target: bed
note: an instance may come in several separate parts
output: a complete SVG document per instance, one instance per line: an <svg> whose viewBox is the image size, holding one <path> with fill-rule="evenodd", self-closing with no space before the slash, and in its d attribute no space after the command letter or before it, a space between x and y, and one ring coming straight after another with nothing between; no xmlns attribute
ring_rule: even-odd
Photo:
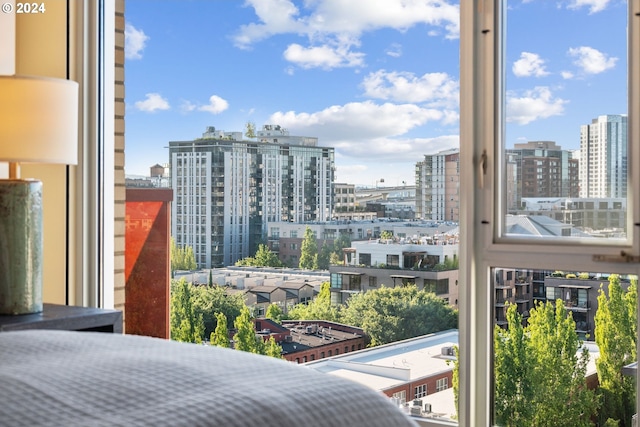
<svg viewBox="0 0 640 427"><path fill-rule="evenodd" d="M141 336L87 332L30 330L0 333L0 425L13 426L262 426L294 427L337 426L401 427L417 425L384 395L358 384L285 361L228 349L176 342Z"/></svg>

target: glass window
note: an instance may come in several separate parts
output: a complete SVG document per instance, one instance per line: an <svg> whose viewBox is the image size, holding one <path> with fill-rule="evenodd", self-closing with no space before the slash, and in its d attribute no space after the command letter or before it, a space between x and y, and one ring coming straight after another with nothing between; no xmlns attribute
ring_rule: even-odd
<svg viewBox="0 0 640 427"><path fill-rule="evenodd" d="M531 329L540 322L542 306L566 310L544 317L551 331L568 329L565 355L578 357L559 373L582 366L580 341L597 338L592 291L580 282L581 272L596 270L615 273L621 277L639 274L637 233L627 225L639 223L637 203L626 199L640 181L638 157L628 140L638 141L638 122L640 64L638 57L640 35L638 19L627 19L639 12L635 3L570 3L475 1L461 4L461 163L474 166L461 169L461 203L469 215L460 221L461 249L460 282L466 291L460 299L460 368L459 421L461 425L527 425L529 420L503 416L514 398L507 385L521 381L512 374L502 376L502 349L505 345L518 354L533 354L532 339L541 346L549 344ZM620 196L626 206L627 222L623 228L611 229L593 208ZM523 400L527 406L521 413L550 414L549 396L562 396L540 388L537 381L534 393ZM497 269L532 270L531 280L538 294L529 297L526 285L498 281ZM547 366L560 366L549 351L538 353ZM637 393L635 385L631 386L631 416L635 412ZM498 301L498 291L511 290L511 301ZM561 181L552 183L547 178L556 173L563 175ZM577 413L592 415L591 408L581 407ZM586 374L578 369L574 378L581 380ZM630 319L631 329L637 331L637 319ZM550 31L535 31L544 24ZM518 328L526 328L527 333L517 334ZM636 313L638 308L632 307L627 313ZM510 337L524 337L522 343ZM569 400L559 397L563 405ZM595 56L599 65L593 68ZM616 159L603 160L609 155Z"/></svg>
<svg viewBox="0 0 640 427"><path fill-rule="evenodd" d="M421 384L423 385L416 386L414 389L414 398L419 398L423 397L427 395L427 385L425 384Z"/></svg>
<svg viewBox="0 0 640 427"><path fill-rule="evenodd" d="M402 391L394 393L393 394L393 399L396 399L399 405L404 405L406 402L406 391L402 390Z"/></svg>
<svg viewBox="0 0 640 427"><path fill-rule="evenodd" d="M627 199L628 164L627 67L627 11L623 6L557 7L552 12L555 25L543 32L534 30L549 19L550 6L526 2L515 2L503 11L505 28L500 61L504 91L500 93L502 130L498 129L501 148L498 174L503 204L501 211L503 215L500 234L518 239L597 240L602 243L601 235L605 232L609 244L629 243L626 223L612 227L605 214L599 215L596 210L606 210L613 199ZM585 212L575 208L575 201L587 201L592 210ZM535 176L528 173L528 165L533 162L537 167Z"/></svg>

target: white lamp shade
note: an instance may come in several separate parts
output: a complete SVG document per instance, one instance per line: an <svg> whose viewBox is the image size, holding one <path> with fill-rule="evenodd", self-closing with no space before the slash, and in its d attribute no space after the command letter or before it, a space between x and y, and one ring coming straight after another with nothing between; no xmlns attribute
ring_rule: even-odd
<svg viewBox="0 0 640 427"><path fill-rule="evenodd" d="M77 164L78 130L78 84L74 81L44 77L20 76L0 76L0 161L15 162L54 163Z"/></svg>

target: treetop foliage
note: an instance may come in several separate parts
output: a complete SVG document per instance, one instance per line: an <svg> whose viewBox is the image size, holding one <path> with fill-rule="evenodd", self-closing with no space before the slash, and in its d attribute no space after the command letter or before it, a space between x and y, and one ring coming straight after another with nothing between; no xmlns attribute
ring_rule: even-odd
<svg viewBox="0 0 640 427"><path fill-rule="evenodd" d="M560 427L589 426L598 406L594 391L587 388L586 372L589 355L578 338L572 316L564 307L561 299L554 303L550 302L536 304L531 310L527 327L522 327L523 319L515 304L509 306L507 313L507 330L495 325L494 338L495 417L497 424L505 426L556 426Z"/></svg>
<svg viewBox="0 0 640 427"><path fill-rule="evenodd" d="M626 292L622 289L619 276L614 274L609 276L608 290L605 294L602 284L598 296L598 309L595 316L595 340L600 352L600 356L596 361L596 366L599 384L598 391L602 406L597 417L602 424L609 420L618 421L620 427L630 427L635 410L635 378L622 374L622 367L637 360L636 348L637 342L637 278L633 278Z"/></svg>
<svg viewBox="0 0 640 427"><path fill-rule="evenodd" d="M392 288L383 287L351 296L346 306L331 305L330 283L324 282L317 297L307 305L298 304L286 314L288 319L312 320L326 320L361 327L371 340L370 346L375 346L457 327L457 312L443 300L430 292L420 290L414 285Z"/></svg>
<svg viewBox="0 0 640 427"><path fill-rule="evenodd" d="M175 242L173 236L170 240L170 263L171 275L173 278L173 272L177 270L195 270L197 267L193 250L192 246L178 247Z"/></svg>
<svg viewBox="0 0 640 427"><path fill-rule="evenodd" d="M383 286L378 289L356 294L350 297L342 313L342 323L362 327L371 339L371 345L375 346L428 334L457 327L458 321L457 311L436 295L424 290L419 290L414 284L400 287L390 288Z"/></svg>
<svg viewBox="0 0 640 427"><path fill-rule="evenodd" d="M271 251L266 244L260 244L258 248L254 257L249 257L239 260L234 264L237 266L245 266L268 267L282 267L284 266L276 254Z"/></svg>
<svg viewBox="0 0 640 427"><path fill-rule="evenodd" d="M311 228L307 226L305 230L304 236L301 245L301 253L299 263L299 269L313 270L318 269L318 248L316 238Z"/></svg>

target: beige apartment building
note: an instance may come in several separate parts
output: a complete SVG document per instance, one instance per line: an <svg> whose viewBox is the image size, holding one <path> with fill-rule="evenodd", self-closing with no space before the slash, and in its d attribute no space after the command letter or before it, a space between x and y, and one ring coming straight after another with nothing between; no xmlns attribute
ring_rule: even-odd
<svg viewBox="0 0 640 427"><path fill-rule="evenodd" d="M459 221L459 200L460 162L458 149L450 149L431 155L425 155L424 161L416 163L416 218L420 219L444 221Z"/></svg>

